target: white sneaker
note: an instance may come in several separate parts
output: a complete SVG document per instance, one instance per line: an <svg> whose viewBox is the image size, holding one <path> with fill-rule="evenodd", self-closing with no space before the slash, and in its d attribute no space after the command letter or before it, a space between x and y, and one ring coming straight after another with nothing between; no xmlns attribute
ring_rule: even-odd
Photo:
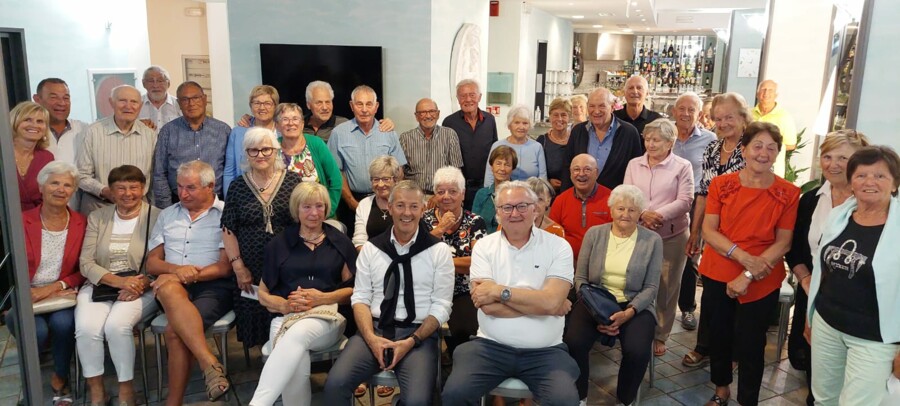
<svg viewBox="0 0 900 406"><path fill-rule="evenodd" d="M587 406L587 402L586 398L581 400L580 399L579 406Z"/></svg>

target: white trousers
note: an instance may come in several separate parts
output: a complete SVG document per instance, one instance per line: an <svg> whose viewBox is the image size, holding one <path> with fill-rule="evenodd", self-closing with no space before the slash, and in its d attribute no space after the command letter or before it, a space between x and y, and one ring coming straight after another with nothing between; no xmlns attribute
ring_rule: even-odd
<svg viewBox="0 0 900 406"><path fill-rule="evenodd" d="M345 322L340 323L314 318L305 318L297 322L281 337L271 353L262 371L257 388L250 403L251 406L268 406L274 404L280 394L284 405L308 406L311 402L310 367L309 351L321 350L332 346L340 340L345 327ZM271 341L283 323L283 317L278 317L272 320L270 330Z"/></svg>
<svg viewBox="0 0 900 406"><path fill-rule="evenodd" d="M158 311L152 291L148 291L138 299L128 302L119 301L111 302L93 302L91 298L94 285L86 284L78 292L75 312L75 328L76 346L83 370L83 375L88 378L104 375L104 339L109 342L110 355L116 370L119 383L133 380L134 372L135 349L133 328L143 318Z"/></svg>
<svg viewBox="0 0 900 406"><path fill-rule="evenodd" d="M887 382L892 372L893 360L900 349L900 345L890 344L862 339L840 332L832 327L815 312L812 321L811 363L812 373L812 389L816 405L879 405L887 394Z"/></svg>

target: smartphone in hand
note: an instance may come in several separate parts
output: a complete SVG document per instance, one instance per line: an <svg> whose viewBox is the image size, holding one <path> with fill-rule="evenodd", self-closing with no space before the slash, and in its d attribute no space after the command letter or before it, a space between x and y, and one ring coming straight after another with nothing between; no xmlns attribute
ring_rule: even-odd
<svg viewBox="0 0 900 406"><path fill-rule="evenodd" d="M394 357L394 348L385 348L383 351L383 360L385 367L389 366L393 363Z"/></svg>

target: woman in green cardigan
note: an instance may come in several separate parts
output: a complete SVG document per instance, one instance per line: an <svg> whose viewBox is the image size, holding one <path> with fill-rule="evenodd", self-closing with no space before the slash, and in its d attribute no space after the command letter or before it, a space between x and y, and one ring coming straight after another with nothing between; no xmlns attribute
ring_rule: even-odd
<svg viewBox="0 0 900 406"><path fill-rule="evenodd" d="M303 133L304 123L301 107L295 103L282 103L277 106L275 113L276 128L280 137L279 141L282 147L282 157L288 170L298 173L304 181L315 181L326 187L331 203L329 218L333 218L338 204L339 204L342 185L342 177L339 169L325 142L316 136Z"/></svg>

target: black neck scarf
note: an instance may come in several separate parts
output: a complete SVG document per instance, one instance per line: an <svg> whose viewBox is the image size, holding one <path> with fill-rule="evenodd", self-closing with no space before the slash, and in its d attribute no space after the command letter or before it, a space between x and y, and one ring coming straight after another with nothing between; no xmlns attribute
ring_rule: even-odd
<svg viewBox="0 0 900 406"><path fill-rule="evenodd" d="M387 231L369 240L374 246L389 256L392 261L388 267L384 278L384 298L380 307L381 313L378 322L378 327L383 330L384 338L394 339L394 330L398 323L395 318L400 290L400 265L402 265L404 286L404 305L407 311L407 318L402 321L402 325L410 325L416 318L411 261L413 257L441 241L428 233L420 233L407 254L399 255L394 245L391 241L392 229L388 229Z"/></svg>

